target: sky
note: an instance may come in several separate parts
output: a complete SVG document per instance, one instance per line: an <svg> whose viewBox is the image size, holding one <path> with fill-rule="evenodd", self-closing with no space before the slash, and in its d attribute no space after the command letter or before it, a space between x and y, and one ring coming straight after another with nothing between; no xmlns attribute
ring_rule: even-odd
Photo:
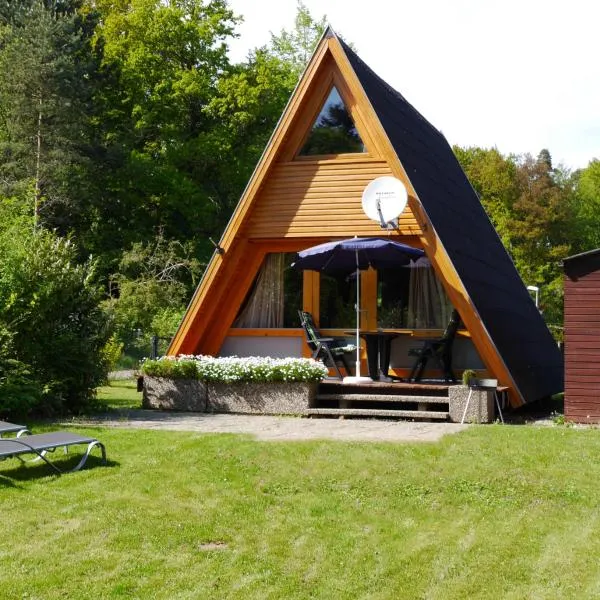
<svg viewBox="0 0 600 600"><path fill-rule="evenodd" d="M572 170L585 167L591 159L600 157L600 2L593 0L447 0L304 0L304 4L316 21L326 14L328 23L346 41L352 43L358 54L378 75L399 92L453 144L465 146L495 147L504 154L538 154L544 147L550 151L555 165L561 164ZM231 43L230 57L234 62L243 61L251 49L268 43L271 34L293 29L297 6L296 0L229 0L229 6L245 20L238 28L241 37Z"/></svg>

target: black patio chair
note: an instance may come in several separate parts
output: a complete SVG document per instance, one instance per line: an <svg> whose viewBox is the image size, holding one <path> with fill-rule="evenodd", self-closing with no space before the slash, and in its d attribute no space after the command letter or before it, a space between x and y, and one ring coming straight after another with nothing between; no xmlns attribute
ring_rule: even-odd
<svg viewBox="0 0 600 600"><path fill-rule="evenodd" d="M328 363L335 369L340 379L344 379L337 363L341 363L348 375L352 374L347 360L345 356L356 351L356 346L348 345L329 337L322 337L315 324L311 313L303 311L298 311L302 327L304 329L307 344L312 352L312 358L322 360L327 367Z"/></svg>
<svg viewBox="0 0 600 600"><path fill-rule="evenodd" d="M416 382L420 380L427 364L430 359L442 370L445 381L455 382L456 378L452 368L452 348L460 322L460 316L455 308L451 313L451 318L441 338L429 340L425 340L423 344L420 348L411 348L408 353L410 357L415 355L416 359L409 376L408 381L412 381Z"/></svg>

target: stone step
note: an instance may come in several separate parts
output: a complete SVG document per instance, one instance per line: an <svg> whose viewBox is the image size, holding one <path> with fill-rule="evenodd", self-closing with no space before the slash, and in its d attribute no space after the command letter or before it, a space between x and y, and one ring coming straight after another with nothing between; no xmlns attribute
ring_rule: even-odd
<svg viewBox="0 0 600 600"><path fill-rule="evenodd" d="M379 417L441 420L447 420L450 414L445 411L404 410L357 409L347 408L311 408L306 410L305 415L310 416L334 416L338 417L349 416Z"/></svg>
<svg viewBox="0 0 600 600"><path fill-rule="evenodd" d="M354 394L333 393L329 394L317 394L316 401L327 401L354 402L358 401L375 402L384 402L436 404L448 404L449 401L447 396L421 396L413 395L379 394Z"/></svg>

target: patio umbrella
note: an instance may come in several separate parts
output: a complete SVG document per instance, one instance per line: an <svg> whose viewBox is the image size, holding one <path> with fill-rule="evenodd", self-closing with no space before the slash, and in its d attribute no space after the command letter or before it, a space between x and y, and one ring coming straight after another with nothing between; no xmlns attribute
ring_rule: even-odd
<svg viewBox="0 0 600 600"><path fill-rule="evenodd" d="M424 251L389 239L379 238L356 238L334 241L318 245L299 252L297 259L291 266L300 270L312 270L335 274L349 274L356 271L356 336L357 358L356 377L344 379L349 382L357 382L361 380L360 371L360 280L359 271L372 267L376 269L391 268L405 265L425 255Z"/></svg>

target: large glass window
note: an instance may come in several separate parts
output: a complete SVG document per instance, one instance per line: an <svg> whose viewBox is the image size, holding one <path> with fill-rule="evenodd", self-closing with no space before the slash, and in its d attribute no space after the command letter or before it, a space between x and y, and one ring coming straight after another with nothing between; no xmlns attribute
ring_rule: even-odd
<svg viewBox="0 0 600 600"><path fill-rule="evenodd" d="M378 278L377 299L377 326L380 328L406 328L409 294L410 270L409 268L400 267L392 269L379 269L377 273Z"/></svg>
<svg viewBox="0 0 600 600"><path fill-rule="evenodd" d="M437 277L428 259L422 258L414 263L410 270L410 277L409 298L407 316L407 326L411 328L423 328L444 329L449 322L453 308L440 281Z"/></svg>
<svg viewBox="0 0 600 600"><path fill-rule="evenodd" d="M402 267L394 269L378 269L377 308L377 326L381 328L444 329L449 322L452 310L452 306L441 283L437 277L428 259L423 258L411 263L410 267Z"/></svg>
<svg viewBox="0 0 600 600"><path fill-rule="evenodd" d="M306 156L348 153L365 153L365 147L357 131L354 123L337 89L333 87L318 116L305 143L299 153L300 156Z"/></svg>
<svg viewBox="0 0 600 600"><path fill-rule="evenodd" d="M290 267L295 257L295 253L271 253L266 256L264 261L251 288L244 301L233 326L240 328L295 328L299 326L298 310L302 308L302 273Z"/></svg>
<svg viewBox="0 0 600 600"><path fill-rule="evenodd" d="M356 310L355 306L356 300L356 274L347 275L333 276L322 273L320 275L320 328L341 328L352 329L356 327Z"/></svg>

